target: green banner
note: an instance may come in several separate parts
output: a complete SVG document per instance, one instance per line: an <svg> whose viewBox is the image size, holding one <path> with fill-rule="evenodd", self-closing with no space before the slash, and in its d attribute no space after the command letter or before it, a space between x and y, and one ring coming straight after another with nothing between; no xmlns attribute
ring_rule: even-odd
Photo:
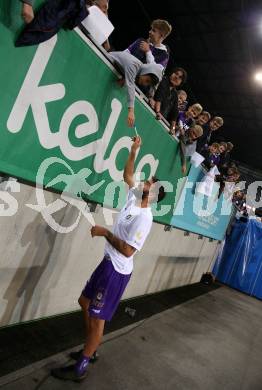
<svg viewBox="0 0 262 390"><path fill-rule="evenodd" d="M18 7L14 7L16 14L8 15L6 2L1 5L0 22L0 51L2 60L0 66L1 101L0 122L1 135L0 152L0 171L34 183L40 182L60 192L64 191L78 196L81 191L84 198L88 194L88 199L110 206L112 205L107 193L109 184L113 189L122 179L122 174L131 144L131 137L135 135L133 130L127 127L126 89L118 87L117 76L107 62L98 55L79 30L71 31L60 31L58 35L38 46L15 48L14 41L19 23L13 22L19 18ZM167 189L168 195L161 204L162 210L155 219L159 222L169 224L172 218L177 182L182 175L178 144L166 131L150 111L140 100L136 99L135 107L136 117L136 125L143 143L136 159L136 171L144 173L146 178L155 174L159 179L170 183ZM88 193L88 185L92 190Z"/></svg>

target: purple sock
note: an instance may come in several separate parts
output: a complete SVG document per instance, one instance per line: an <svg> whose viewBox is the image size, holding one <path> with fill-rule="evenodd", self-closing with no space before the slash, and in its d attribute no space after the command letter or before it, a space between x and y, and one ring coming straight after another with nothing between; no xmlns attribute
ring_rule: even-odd
<svg viewBox="0 0 262 390"><path fill-rule="evenodd" d="M75 365L75 370L78 376L82 376L84 374L87 369L89 362L90 358L85 356L82 354L80 358L78 360Z"/></svg>

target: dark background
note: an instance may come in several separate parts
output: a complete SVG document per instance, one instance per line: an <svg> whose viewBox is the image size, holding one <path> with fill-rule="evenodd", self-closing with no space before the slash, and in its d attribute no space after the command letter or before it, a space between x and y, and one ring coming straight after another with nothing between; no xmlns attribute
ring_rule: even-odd
<svg viewBox="0 0 262 390"><path fill-rule="evenodd" d="M110 0L109 16L115 27L111 40L115 50L122 50L139 37L147 38L151 20L159 18L168 20L173 25L173 31L166 41L171 50L171 58L169 68L175 65L183 66L188 72L190 78L184 88L189 95L189 103L199 102L213 115L219 115L223 117L225 122L223 129L216 133L219 139L232 142L235 146L233 157L241 162L257 168L262 168L262 84L258 85L254 80L254 75L262 66L262 0L164 0L160 2L149 0L138 0L128 1Z"/></svg>

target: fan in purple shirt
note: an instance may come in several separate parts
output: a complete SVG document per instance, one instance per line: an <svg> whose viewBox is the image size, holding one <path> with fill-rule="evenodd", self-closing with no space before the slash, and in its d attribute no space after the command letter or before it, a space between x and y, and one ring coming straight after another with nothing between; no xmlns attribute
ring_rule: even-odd
<svg viewBox="0 0 262 390"><path fill-rule="evenodd" d="M127 49L131 54L137 58L143 63L152 63L154 62L163 66L163 68L166 68L169 58L169 50L167 46L162 43L165 38L171 33L172 29L171 25L167 21L163 20L156 20L152 22L151 28L149 32L149 39L140 38L131 44Z"/></svg>
<svg viewBox="0 0 262 390"><path fill-rule="evenodd" d="M175 129L176 133L176 136L179 137L180 135L184 135L190 127L194 124L195 124L195 120L193 119L197 118L202 111L203 110L202 106L198 103L196 103L188 107L187 111L183 112L179 112L179 114L177 120L177 124Z"/></svg>
<svg viewBox="0 0 262 390"><path fill-rule="evenodd" d="M219 146L221 146L217 143L213 143L213 144L209 146L207 150L203 153L201 154L205 157L204 164L208 169L209 169L215 166L215 165L218 166L220 161L220 150Z"/></svg>

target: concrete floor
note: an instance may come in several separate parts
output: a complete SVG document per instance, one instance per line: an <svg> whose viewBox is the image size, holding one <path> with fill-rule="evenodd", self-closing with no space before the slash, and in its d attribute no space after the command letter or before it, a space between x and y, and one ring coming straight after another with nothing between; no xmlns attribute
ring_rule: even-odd
<svg viewBox="0 0 262 390"><path fill-rule="evenodd" d="M60 381L51 377L49 373L50 368L69 362L65 352L21 370L5 377L0 378L0 385L2 390L60 390L71 389L112 390L150 390L158 389L169 390L222 390L262 390L262 371L261 367L262 355L262 334L261 330L262 316L262 302L225 287L222 287L148 319L128 328L123 329L108 335L100 349L100 361L89 367L89 374L86 380L80 384Z"/></svg>

